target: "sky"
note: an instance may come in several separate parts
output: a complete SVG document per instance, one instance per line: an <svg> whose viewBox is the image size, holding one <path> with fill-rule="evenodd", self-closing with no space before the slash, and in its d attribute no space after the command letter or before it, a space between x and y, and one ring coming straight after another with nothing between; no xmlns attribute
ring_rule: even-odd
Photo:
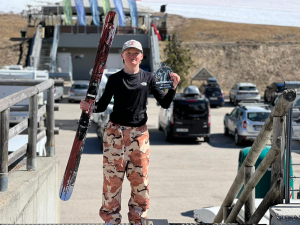
<svg viewBox="0 0 300 225"><path fill-rule="evenodd" d="M176 14L191 18L198 18L230 22L271 25L290 26L300 27L300 0L162 0L141 0L136 3L151 7L154 11L159 11L161 5L166 4L166 12L170 14ZM48 3L54 3L59 0L9 0L0 5L0 11L4 12L8 12L12 11L18 13L27 8L27 4L34 5L44 5ZM179 4L183 2L185 4Z"/></svg>

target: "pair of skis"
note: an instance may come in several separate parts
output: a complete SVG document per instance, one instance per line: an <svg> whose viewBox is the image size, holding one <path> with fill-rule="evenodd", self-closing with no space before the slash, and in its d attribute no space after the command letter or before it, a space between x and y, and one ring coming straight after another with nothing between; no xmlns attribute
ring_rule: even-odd
<svg viewBox="0 0 300 225"><path fill-rule="evenodd" d="M94 107L95 101L98 91L99 86L106 63L109 51L110 50L115 33L118 21L118 16L116 12L110 11L107 15L103 27L101 37L99 43L95 61L90 81L89 86L85 100L89 103L90 106L87 112L83 111L79 120L76 134L71 151L68 163L65 171L60 190L60 199L66 201L70 199L75 183L78 170L87 132L90 125L90 117Z"/></svg>

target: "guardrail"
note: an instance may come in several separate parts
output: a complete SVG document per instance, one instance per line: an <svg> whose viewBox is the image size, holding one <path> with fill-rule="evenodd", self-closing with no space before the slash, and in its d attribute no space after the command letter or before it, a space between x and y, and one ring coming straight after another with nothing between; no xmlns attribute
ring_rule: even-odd
<svg viewBox="0 0 300 225"><path fill-rule="evenodd" d="M245 204L245 221L241 222L254 224L259 222L262 217L275 200L277 204L283 202L283 181L284 167L285 137L284 126L285 116L291 107L296 97L296 92L293 90L285 90L280 97L261 130L258 136L255 140L247 156L239 170L234 181L229 190L221 206L219 211L214 220L214 223L221 223L223 218L226 223L231 223L235 221L238 214L244 204ZM255 187L272 163L271 182L271 188L255 212L254 211L254 204L255 198L253 192ZM264 147L273 133L272 146L268 153L253 174L253 168ZM244 188L236 204L232 207L233 200L237 195L243 184L244 184ZM287 133L287 138L289 138L290 133ZM287 162L287 171L289 168L288 164Z"/></svg>
<svg viewBox="0 0 300 225"><path fill-rule="evenodd" d="M42 42L42 26L40 25L38 25L36 34L35 35L34 43L30 57L30 66L36 68L38 68L37 67L39 63L39 59L41 50Z"/></svg>
<svg viewBox="0 0 300 225"><path fill-rule="evenodd" d="M102 30L102 26L97 26L93 25L87 26L66 26L60 25L60 30L59 28L60 33L75 34L101 34ZM118 26L116 30L116 34L140 34L149 35L146 33L139 28L127 27L122 27Z"/></svg>
<svg viewBox="0 0 300 225"><path fill-rule="evenodd" d="M0 85L8 85L25 86L36 85L15 93L4 98L0 99L0 191L7 191L8 187L8 167L26 153L27 153L27 160L26 167L28 171L35 170L37 169L36 164L36 145L42 138L47 137L46 148L46 156L50 157L55 155L55 140L54 135L55 129L54 116L54 80L50 79L42 82L35 80L23 80L4 80L0 81ZM12 106L28 98L29 98L29 118L22 121L13 127L9 129L9 113ZM28 127L28 143L23 146L13 153L8 155L8 144L9 140L24 131ZM47 117L46 131L42 129L38 134L37 119L46 113ZM47 90L47 104L39 108L38 107L38 94L46 90ZM59 81L55 82L55 86L63 85L63 81Z"/></svg>

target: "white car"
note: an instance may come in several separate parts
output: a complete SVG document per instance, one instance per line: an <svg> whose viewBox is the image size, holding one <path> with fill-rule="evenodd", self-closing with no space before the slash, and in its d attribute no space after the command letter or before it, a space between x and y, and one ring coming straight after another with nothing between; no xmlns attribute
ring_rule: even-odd
<svg viewBox="0 0 300 225"><path fill-rule="evenodd" d="M84 80L78 80L73 83L68 93L68 100L69 102L82 101L80 100L85 99L85 95L86 96L90 81Z"/></svg>
<svg viewBox="0 0 300 225"><path fill-rule="evenodd" d="M255 84L251 83L236 83L231 89L229 95L230 102L233 102L235 106L236 105L240 102L242 101L255 102L259 103L261 98L260 94Z"/></svg>
<svg viewBox="0 0 300 225"><path fill-rule="evenodd" d="M61 86L54 86L54 100L57 101L62 100L63 98L63 87Z"/></svg>

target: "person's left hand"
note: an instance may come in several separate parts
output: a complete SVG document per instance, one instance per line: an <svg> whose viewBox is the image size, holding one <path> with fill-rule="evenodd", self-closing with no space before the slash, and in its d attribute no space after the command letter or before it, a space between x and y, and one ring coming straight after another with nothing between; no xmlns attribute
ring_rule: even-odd
<svg viewBox="0 0 300 225"><path fill-rule="evenodd" d="M172 72L170 75L170 79L173 80L173 86L174 86L173 90L175 90L177 86L180 81L180 76L177 74Z"/></svg>

